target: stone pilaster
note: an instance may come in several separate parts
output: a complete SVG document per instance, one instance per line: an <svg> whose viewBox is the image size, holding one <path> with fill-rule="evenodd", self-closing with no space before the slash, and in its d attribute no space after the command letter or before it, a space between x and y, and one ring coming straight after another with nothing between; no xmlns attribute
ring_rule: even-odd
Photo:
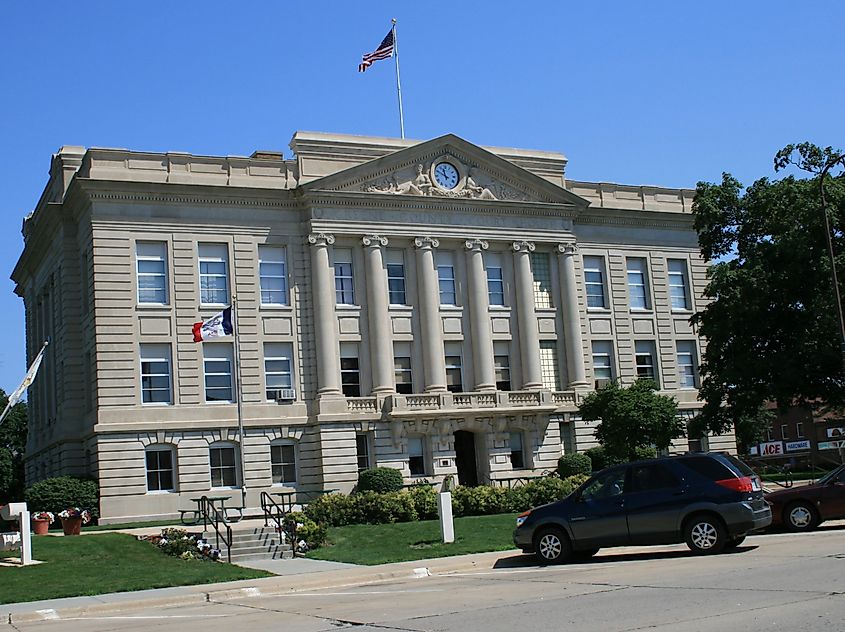
<svg viewBox="0 0 845 632"><path fill-rule="evenodd" d="M378 235L372 234L363 236L362 240L365 250L365 262L367 277L367 306L369 330L369 345L371 349L373 393L389 393L395 390L392 333L388 303L388 293L386 273L383 261L382 248L388 244L388 238Z"/></svg>
<svg viewBox="0 0 845 632"><path fill-rule="evenodd" d="M493 355L492 330L489 313L489 298L487 280L483 259L483 251L488 249L488 242L478 239L464 241L468 254L468 280L471 333L470 345L473 352L473 361L475 380L475 391L488 391L496 389Z"/></svg>
<svg viewBox="0 0 845 632"><path fill-rule="evenodd" d="M567 371L570 388L584 388L587 384L582 344L580 315L577 299L577 284L574 258L578 249L574 242L558 244L559 277L561 282L562 313L567 362Z"/></svg>
<svg viewBox="0 0 845 632"><path fill-rule="evenodd" d="M522 388L527 390L543 388L540 359L539 340L539 329L535 309L533 279L531 268L530 253L535 250L535 246L532 242L520 241L512 244L515 261L516 295L520 352L523 374Z"/></svg>
<svg viewBox="0 0 845 632"><path fill-rule="evenodd" d="M439 245L439 240L431 237L418 237L414 239L418 277L419 295L419 312L421 336L421 343L424 371L424 384L425 392L446 392L446 379L442 327L439 298L439 286L434 251Z"/></svg>

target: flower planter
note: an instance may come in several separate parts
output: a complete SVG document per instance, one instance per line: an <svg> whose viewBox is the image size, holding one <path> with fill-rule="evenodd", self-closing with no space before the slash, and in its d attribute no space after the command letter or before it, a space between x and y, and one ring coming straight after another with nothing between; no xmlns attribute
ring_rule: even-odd
<svg viewBox="0 0 845 632"><path fill-rule="evenodd" d="M50 521L46 519L32 519L32 523L33 533L36 535L44 535L48 534L49 529Z"/></svg>
<svg viewBox="0 0 845 632"><path fill-rule="evenodd" d="M81 535L82 516L77 517L61 518L64 535Z"/></svg>

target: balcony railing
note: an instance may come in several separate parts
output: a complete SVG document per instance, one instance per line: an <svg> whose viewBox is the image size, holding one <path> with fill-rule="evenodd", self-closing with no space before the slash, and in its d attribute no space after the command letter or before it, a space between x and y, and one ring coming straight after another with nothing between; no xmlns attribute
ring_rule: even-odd
<svg viewBox="0 0 845 632"><path fill-rule="evenodd" d="M490 410L535 409L539 412L552 412L556 409L564 407L571 408L577 404L580 398L576 391L493 391L489 392L476 392L454 393L449 392L405 395L394 394L351 398L346 399L348 413L367 414L380 414L383 410L394 416L411 415L432 411L461 411Z"/></svg>

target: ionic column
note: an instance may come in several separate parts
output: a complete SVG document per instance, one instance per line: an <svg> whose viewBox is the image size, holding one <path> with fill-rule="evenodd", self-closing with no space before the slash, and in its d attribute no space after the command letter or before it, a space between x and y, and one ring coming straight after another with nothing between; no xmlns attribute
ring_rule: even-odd
<svg viewBox="0 0 845 632"><path fill-rule="evenodd" d="M373 234L362 237L362 242L365 248L365 263L367 274L367 306L369 330L369 343L371 352L372 368L373 393L389 393L394 391L394 364L390 317L388 305L388 292L386 275L381 248L388 245L388 238Z"/></svg>
<svg viewBox="0 0 845 632"><path fill-rule="evenodd" d="M515 273L519 339L523 373L523 389L539 389L543 387L540 359L539 340L539 329L535 309L533 279L529 254L535 250L535 245L527 241L514 242L512 246L515 254Z"/></svg>
<svg viewBox="0 0 845 632"><path fill-rule="evenodd" d="M468 280L471 333L470 341L473 352L473 359L475 379L475 390L482 391L496 390L493 354L492 332L489 312L489 298L487 280L483 259L483 251L488 248L488 242L478 239L465 241L465 246L468 252Z"/></svg>
<svg viewBox="0 0 845 632"><path fill-rule="evenodd" d="M313 291L312 296L314 315L315 339L317 366L318 396L341 395L338 333L334 291L328 250L329 246L335 243L334 235L322 233L312 233L307 238L311 246L311 259Z"/></svg>
<svg viewBox="0 0 845 632"><path fill-rule="evenodd" d="M583 387L587 385L581 335L581 322L577 299L577 285L574 258L578 248L574 242L569 242L558 245L559 276L561 281L562 313L569 383L569 387Z"/></svg>
<svg viewBox="0 0 845 632"><path fill-rule="evenodd" d="M439 245L439 240L431 237L418 237L413 240L416 248L416 259L420 300L419 309L421 332L421 343L424 372L424 384L425 392L446 392L446 378L442 326L440 314L439 287L434 251Z"/></svg>

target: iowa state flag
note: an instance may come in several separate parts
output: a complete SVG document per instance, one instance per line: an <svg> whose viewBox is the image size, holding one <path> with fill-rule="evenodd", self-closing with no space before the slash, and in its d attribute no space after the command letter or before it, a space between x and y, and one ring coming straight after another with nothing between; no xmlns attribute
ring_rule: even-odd
<svg viewBox="0 0 845 632"><path fill-rule="evenodd" d="M231 317L232 311L230 306L221 312L216 314L208 320L204 322L198 322L193 325L193 332L194 342L201 342L219 337L232 335L234 330Z"/></svg>

